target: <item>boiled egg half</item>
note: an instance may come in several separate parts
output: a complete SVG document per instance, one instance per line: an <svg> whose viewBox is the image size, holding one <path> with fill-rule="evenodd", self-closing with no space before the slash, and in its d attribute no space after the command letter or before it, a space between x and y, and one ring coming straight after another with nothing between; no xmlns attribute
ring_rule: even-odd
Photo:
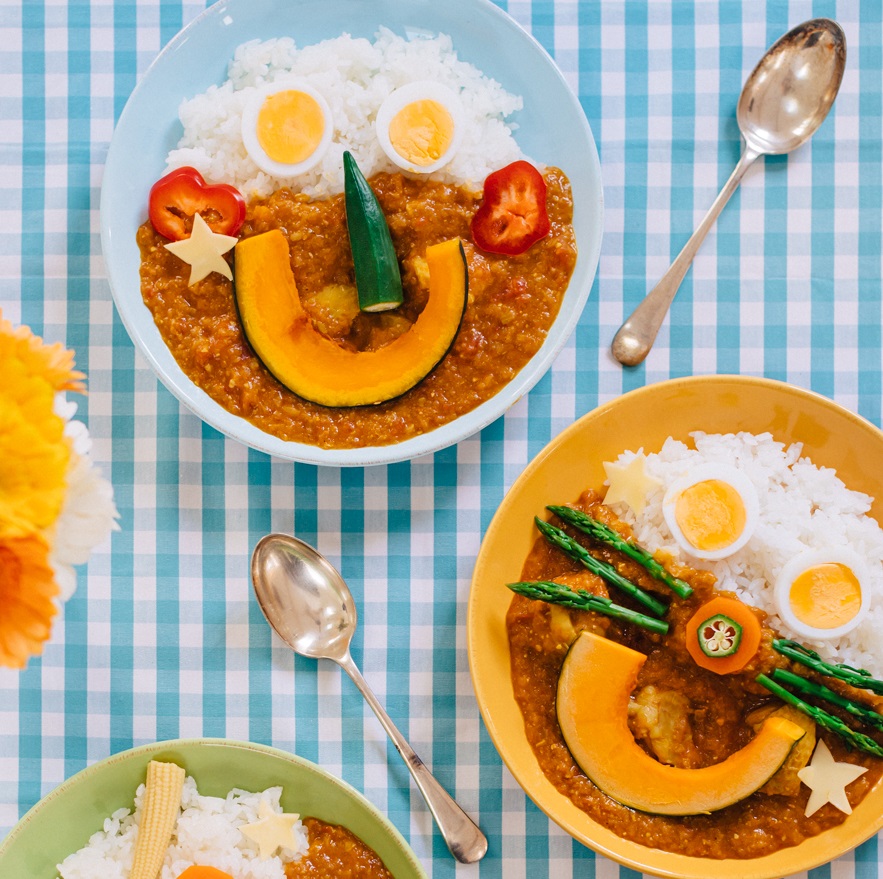
<svg viewBox="0 0 883 879"><path fill-rule="evenodd" d="M242 116L241 129L244 146L249 156L261 170L276 177L292 177L310 170L321 160L331 142L334 128L331 111L324 97L309 84L298 81L282 81L268 84L256 90L245 105Z"/></svg>
<svg viewBox="0 0 883 879"><path fill-rule="evenodd" d="M441 168L451 160L459 147L463 130L459 98L453 91L440 83L429 81L416 81L394 90L382 103L377 114L375 124L377 138L384 152L393 163L404 170L419 174L429 174Z"/></svg>
<svg viewBox="0 0 883 879"><path fill-rule="evenodd" d="M688 554L698 559L717 560L727 557L742 548L753 535L759 515L759 505L755 487L744 473L728 465L709 463L695 467L689 474L671 483L664 496L662 510L664 518L676 542Z"/></svg>
<svg viewBox="0 0 883 879"><path fill-rule="evenodd" d="M816 639L832 639L847 633L857 626L867 612L869 603L868 575L866 565L857 554L844 547L808 550L799 554L784 565L775 585L775 598L780 618L799 636Z"/></svg>

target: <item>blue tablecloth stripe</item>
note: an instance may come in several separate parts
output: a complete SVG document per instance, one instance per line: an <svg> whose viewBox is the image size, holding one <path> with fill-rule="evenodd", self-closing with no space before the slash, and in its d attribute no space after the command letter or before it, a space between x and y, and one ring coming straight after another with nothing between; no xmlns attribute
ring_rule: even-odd
<svg viewBox="0 0 883 879"><path fill-rule="evenodd" d="M714 248L719 279L714 295L717 313L717 330L715 344L717 351L716 371L720 373L737 373L743 371L740 354L741 331L740 310L740 291L742 246L740 209L744 191L737 191L728 210L722 213L713 232L714 242L708 249ZM742 4L731 0L720 4L718 22L720 35L718 117L719 132L718 147L719 189L738 160L739 149L738 131L733 120L734 112L733 96L739 94L743 80L743 47L738 37L742 24ZM752 66L755 59L744 59L745 66ZM757 168L748 172L749 176L758 173ZM750 365L746 371L752 372Z"/></svg>
<svg viewBox="0 0 883 879"><path fill-rule="evenodd" d="M668 157L670 164L670 195L668 205L654 198L649 206L655 209L655 217L667 209L670 219L670 234L666 256L669 261L675 257L691 234L693 226L693 171L695 156L693 142L696 135L695 108L695 11L692 4L680 3L672 7L670 26L671 50L664 59L670 64L672 85L671 94L660 99L658 113L671 116L672 140ZM671 350L670 360L672 375L684 375L692 372L693 323L694 301L692 277L687 277L679 291L676 308L672 309L669 333ZM658 156L655 161L662 161L664 157ZM669 183L661 180L657 184Z"/></svg>
<svg viewBox="0 0 883 879"><path fill-rule="evenodd" d="M27 22L22 29L21 104L22 141L21 148L22 177L21 182L21 277L20 300L22 304L22 317L38 334L43 330L43 221L46 123L45 106L43 31L45 24L45 14L42 4L36 4L29 12Z"/></svg>
<svg viewBox="0 0 883 879"><path fill-rule="evenodd" d="M876 34L878 39L862 43L859 49L858 70L859 83L857 128L859 136L858 149L858 267L858 346L861 351L879 352L881 348L880 242L883 231L883 205L880 188L872 184L883 163L883 150L875 132L879 131L883 114L883 83L880 76L872 73L873 66L883 67L883 49L879 38L883 31L883 7L862 3L860 10L860 25L863 33ZM881 420L881 400L883 389L879 356L862 357L858 391L859 412L877 425Z"/></svg>
<svg viewBox="0 0 883 879"><path fill-rule="evenodd" d="M855 869L855 879L875 879L879 874L879 841L878 837L874 837L857 848L854 853Z"/></svg>

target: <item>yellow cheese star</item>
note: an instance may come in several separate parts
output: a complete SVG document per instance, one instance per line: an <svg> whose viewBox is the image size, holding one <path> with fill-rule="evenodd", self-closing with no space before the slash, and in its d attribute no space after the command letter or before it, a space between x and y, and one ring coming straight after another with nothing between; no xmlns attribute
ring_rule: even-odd
<svg viewBox="0 0 883 879"><path fill-rule="evenodd" d="M281 848L298 849L299 841L294 832L294 825L299 819L299 814L276 813L266 800L261 799L258 810L259 820L253 823L240 826L240 831L247 837L259 845L259 857L263 860L270 858Z"/></svg>
<svg viewBox="0 0 883 879"><path fill-rule="evenodd" d="M851 814L852 810L846 794L845 787L866 772L866 768L845 762L835 762L828 747L823 741L819 740L810 764L798 771L798 777L812 792L805 810L806 817L811 815L825 804L830 803L846 814Z"/></svg>
<svg viewBox="0 0 883 879"><path fill-rule="evenodd" d="M655 489L662 485L661 481L645 472L646 456L639 451L628 463L623 464L608 462L603 463L609 486L604 498L605 505L622 502L628 505L636 515L641 515L646 504L647 496Z"/></svg>
<svg viewBox="0 0 883 879"><path fill-rule="evenodd" d="M191 286L213 272L218 272L228 279L232 280L232 274L229 264L223 257L238 241L237 237L213 232L200 215L196 212L190 237L163 245L173 254L191 266L191 274L188 282Z"/></svg>

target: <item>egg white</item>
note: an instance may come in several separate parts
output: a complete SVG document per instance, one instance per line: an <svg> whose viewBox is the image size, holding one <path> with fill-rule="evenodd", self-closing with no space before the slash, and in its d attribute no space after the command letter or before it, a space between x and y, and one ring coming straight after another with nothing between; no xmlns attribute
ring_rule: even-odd
<svg viewBox="0 0 883 879"><path fill-rule="evenodd" d="M694 558L708 560L719 560L730 556L746 545L753 534L759 518L759 501L753 484L742 471L727 465L709 462L692 468L688 474L673 482L667 489L663 498L662 511L664 519L676 542L686 553ZM746 518L745 525L739 536L729 545L713 550L703 550L696 547L685 537L677 521L675 509L677 500L681 493L695 484L710 480L719 480L732 486L740 497L744 506Z"/></svg>
<svg viewBox="0 0 883 879"><path fill-rule="evenodd" d="M332 140L334 127L331 110L325 98L312 86L302 80L279 80L259 88L250 96L243 110L241 122L241 129L243 144L249 156L260 169L266 173L278 177L293 177L311 170L322 159ZM297 163L282 163L271 158L260 144L257 129L258 116L267 98L275 94L289 90L300 91L312 97L320 108L323 118L323 131L322 136L315 150L305 159Z"/></svg>
<svg viewBox="0 0 883 879"><path fill-rule="evenodd" d="M464 128L459 98L453 90L439 83L430 81L416 81L403 86L390 93L380 106L375 121L375 129L379 144L390 161L403 170L422 175L430 174L446 165L455 156L460 144ZM397 151L390 138L389 127L396 114L408 105L419 100L433 100L445 108L453 120L453 136L447 150L433 163L426 165L415 165Z"/></svg>
<svg viewBox="0 0 883 879"><path fill-rule="evenodd" d="M835 639L853 630L867 614L870 602L869 575L866 565L859 555L845 547L835 547L807 550L790 559L783 567L776 580L774 595L778 613L783 622L799 636L816 640L830 640ZM858 611L852 619L837 628L821 628L815 627L799 619L791 609L790 592L795 579L807 569L827 563L844 565L852 571L859 583L861 594L861 603Z"/></svg>

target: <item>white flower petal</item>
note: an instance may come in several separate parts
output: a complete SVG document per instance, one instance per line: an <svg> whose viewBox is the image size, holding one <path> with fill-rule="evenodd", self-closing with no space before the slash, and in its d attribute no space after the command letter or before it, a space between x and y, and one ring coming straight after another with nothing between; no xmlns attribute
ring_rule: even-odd
<svg viewBox="0 0 883 879"><path fill-rule="evenodd" d="M72 566L52 561L51 563L60 592L58 598L61 601L67 601L76 589L76 572Z"/></svg>
<svg viewBox="0 0 883 879"><path fill-rule="evenodd" d="M71 440L73 448L66 476L67 490L62 510L54 526L47 535L52 549L50 560L64 600L70 597L76 587L76 573L72 566L86 563L93 549L107 539L111 531L118 528L116 520L119 515L113 500L113 490L111 484L103 478L88 456L92 443L85 425L76 421L69 421L64 432Z"/></svg>

